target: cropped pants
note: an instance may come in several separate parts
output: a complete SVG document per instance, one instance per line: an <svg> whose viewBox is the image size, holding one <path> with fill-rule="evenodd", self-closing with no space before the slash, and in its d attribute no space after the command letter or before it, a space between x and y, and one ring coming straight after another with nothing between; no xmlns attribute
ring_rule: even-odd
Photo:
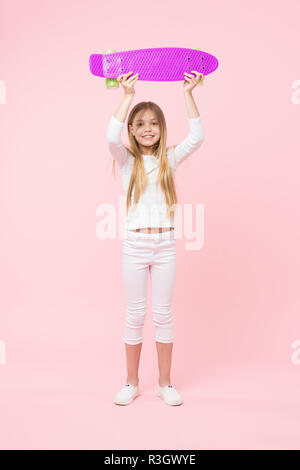
<svg viewBox="0 0 300 470"><path fill-rule="evenodd" d="M158 233L146 233L127 230L123 243L122 263L127 303L124 339L125 343L135 345L143 342L143 332L147 310L147 294L148 272L150 276L152 295L152 318L155 329L155 340L164 343L172 343L174 338L173 331L172 302L176 275L176 240L174 230Z"/></svg>

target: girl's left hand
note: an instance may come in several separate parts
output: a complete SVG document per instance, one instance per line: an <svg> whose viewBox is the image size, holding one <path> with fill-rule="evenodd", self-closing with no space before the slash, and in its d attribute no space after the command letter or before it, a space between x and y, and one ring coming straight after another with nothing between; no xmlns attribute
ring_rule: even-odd
<svg viewBox="0 0 300 470"><path fill-rule="evenodd" d="M196 77L193 75L185 72L185 80L183 84L183 87L184 91L192 91L196 85L197 86L199 84L203 85L203 84L205 77L203 74L197 71L190 71L196 73Z"/></svg>

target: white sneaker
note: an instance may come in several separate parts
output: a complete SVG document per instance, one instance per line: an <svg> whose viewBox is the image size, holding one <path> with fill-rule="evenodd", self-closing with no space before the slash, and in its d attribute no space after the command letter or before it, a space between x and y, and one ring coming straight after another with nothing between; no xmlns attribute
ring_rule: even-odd
<svg viewBox="0 0 300 470"><path fill-rule="evenodd" d="M169 405L179 405L183 403L183 401L180 395L172 385L167 385L162 387L158 385L157 396L158 396L163 399L164 402Z"/></svg>
<svg viewBox="0 0 300 470"><path fill-rule="evenodd" d="M114 399L114 403L120 405L126 405L130 404L133 400L133 399L139 395L139 391L138 386L139 385L135 386L131 384L127 384L115 395Z"/></svg>

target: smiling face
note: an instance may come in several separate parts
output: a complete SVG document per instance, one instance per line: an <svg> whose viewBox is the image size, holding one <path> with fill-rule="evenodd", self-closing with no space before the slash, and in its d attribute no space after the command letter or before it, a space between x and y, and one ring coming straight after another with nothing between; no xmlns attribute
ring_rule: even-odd
<svg viewBox="0 0 300 470"><path fill-rule="evenodd" d="M153 155L153 145L159 141L160 137L160 132L159 123L154 113L151 109L141 111L136 115L130 128L132 133L136 139L140 147L142 154L147 155Z"/></svg>

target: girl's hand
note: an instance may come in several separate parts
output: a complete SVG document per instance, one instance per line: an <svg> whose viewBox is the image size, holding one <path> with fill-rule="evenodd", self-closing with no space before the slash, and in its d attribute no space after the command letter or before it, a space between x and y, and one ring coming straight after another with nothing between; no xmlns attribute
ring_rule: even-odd
<svg viewBox="0 0 300 470"><path fill-rule="evenodd" d="M199 84L203 85L203 84L205 77L203 74L197 71L190 71L196 73L196 77L193 75L185 72L185 80L183 84L183 87L184 91L192 91L196 85L197 86Z"/></svg>
<svg viewBox="0 0 300 470"><path fill-rule="evenodd" d="M134 83L138 80L138 73L129 78L126 78L133 73L132 72L131 70L129 73L120 75L119 76L117 79L121 84L123 87L125 95L126 94L130 95L135 93L134 87Z"/></svg>

